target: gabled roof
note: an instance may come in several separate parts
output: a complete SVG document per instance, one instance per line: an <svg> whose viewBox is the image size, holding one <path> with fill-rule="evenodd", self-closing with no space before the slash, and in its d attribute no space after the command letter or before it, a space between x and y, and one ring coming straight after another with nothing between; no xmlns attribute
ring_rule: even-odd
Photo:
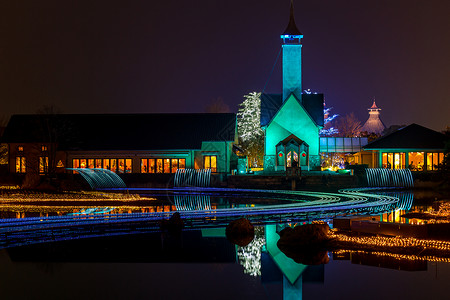
<svg viewBox="0 0 450 300"><path fill-rule="evenodd" d="M188 149L200 149L202 141L234 141L236 125L236 115L232 113L204 114L68 114L46 115L12 115L2 139L4 143L58 142L60 150L165 150Z"/></svg>
<svg viewBox="0 0 450 300"><path fill-rule="evenodd" d="M292 141L294 141L299 145L306 144L304 145L308 146L308 144L296 136L297 135L291 134L283 140L279 142L276 146L281 145L285 146Z"/></svg>
<svg viewBox="0 0 450 300"><path fill-rule="evenodd" d="M443 150L445 146L445 142L448 138L443 134L419 125L413 123L390 134L382 137L364 146L363 148L368 150L387 149L430 149Z"/></svg>
<svg viewBox="0 0 450 300"><path fill-rule="evenodd" d="M283 104L282 95L278 94L261 94L261 117L260 122L261 126L267 126L279 110ZM302 105L306 111L311 117L317 126L324 126L323 109L323 94L302 94Z"/></svg>

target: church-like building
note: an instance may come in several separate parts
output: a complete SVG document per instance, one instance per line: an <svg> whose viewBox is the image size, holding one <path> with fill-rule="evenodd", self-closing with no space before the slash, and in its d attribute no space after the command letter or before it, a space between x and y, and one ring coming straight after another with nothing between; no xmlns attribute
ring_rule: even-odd
<svg viewBox="0 0 450 300"><path fill-rule="evenodd" d="M320 166L319 143L319 131L324 126L323 107L323 94L307 93L302 92L302 41L303 35L297 27L295 23L293 5L291 0L289 23L285 31L281 34L282 44L282 94L261 94L261 125L265 132L264 165L264 171L280 171L292 166L298 165L304 170L314 169Z"/></svg>

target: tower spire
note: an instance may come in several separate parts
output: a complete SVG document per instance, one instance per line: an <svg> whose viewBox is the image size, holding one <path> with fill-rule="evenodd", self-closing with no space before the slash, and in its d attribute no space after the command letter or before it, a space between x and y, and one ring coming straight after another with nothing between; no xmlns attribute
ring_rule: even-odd
<svg viewBox="0 0 450 300"><path fill-rule="evenodd" d="M291 0L290 9L290 15L289 22L284 32L283 31L283 35L296 36L301 36L302 34L298 28L297 27L295 23L294 13L293 0Z"/></svg>
<svg viewBox="0 0 450 300"><path fill-rule="evenodd" d="M380 116L380 110L382 110L376 106L375 99L373 101L372 107L368 108L369 112L369 117L365 124L360 128L360 132L365 132L370 133L381 134L385 127L384 123L381 121Z"/></svg>
<svg viewBox="0 0 450 300"><path fill-rule="evenodd" d="M293 3L293 0L291 0L290 9L290 16L288 25L281 37L283 42L282 46L283 52L282 66L283 70L283 102L293 93L300 102L302 98L302 85L301 56L301 47L302 49L301 39L304 37L297 27L295 23Z"/></svg>

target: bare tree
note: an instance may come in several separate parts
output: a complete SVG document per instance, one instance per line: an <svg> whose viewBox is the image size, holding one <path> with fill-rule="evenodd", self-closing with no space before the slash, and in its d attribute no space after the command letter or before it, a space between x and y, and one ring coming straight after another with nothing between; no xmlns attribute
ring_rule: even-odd
<svg viewBox="0 0 450 300"><path fill-rule="evenodd" d="M355 137L359 135L359 130L361 126L360 122L356 117L353 112L349 114L348 114L343 117L339 118L337 122L336 121L336 126L339 132L339 136L348 137Z"/></svg>
<svg viewBox="0 0 450 300"><path fill-rule="evenodd" d="M221 97L217 97L219 98L212 99L212 100L205 108L205 112L210 113L228 113L231 111L230 110L229 106L225 103Z"/></svg>

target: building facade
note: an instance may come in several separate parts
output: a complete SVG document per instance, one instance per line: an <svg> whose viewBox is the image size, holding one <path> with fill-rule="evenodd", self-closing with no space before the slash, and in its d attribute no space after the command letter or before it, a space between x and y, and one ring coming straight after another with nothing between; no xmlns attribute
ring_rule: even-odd
<svg viewBox="0 0 450 300"><path fill-rule="evenodd" d="M371 153L373 158L371 167L393 169L409 169L413 171L436 171L444 159L445 144L448 138L443 134L417 124L411 124L392 133L382 137L364 146L365 150Z"/></svg>
<svg viewBox="0 0 450 300"><path fill-rule="evenodd" d="M175 173L177 169L193 168L198 169L210 169L214 173L230 173L232 165L237 163L237 158L232 151L236 136L236 114L112 114L90 115L17 115L12 116L3 136L3 142L9 145L9 172L21 174L30 173L42 174L66 172L68 168L104 168L119 173Z"/></svg>
<svg viewBox="0 0 450 300"><path fill-rule="evenodd" d="M319 144L319 131L324 126L323 111L323 94L308 94L302 93L302 47L301 40L303 36L295 24L293 5L291 0L290 15L288 26L281 36L282 42L282 95L266 94L261 94L261 125L265 132L264 171L280 171L296 165L305 170L314 169L320 167Z"/></svg>

